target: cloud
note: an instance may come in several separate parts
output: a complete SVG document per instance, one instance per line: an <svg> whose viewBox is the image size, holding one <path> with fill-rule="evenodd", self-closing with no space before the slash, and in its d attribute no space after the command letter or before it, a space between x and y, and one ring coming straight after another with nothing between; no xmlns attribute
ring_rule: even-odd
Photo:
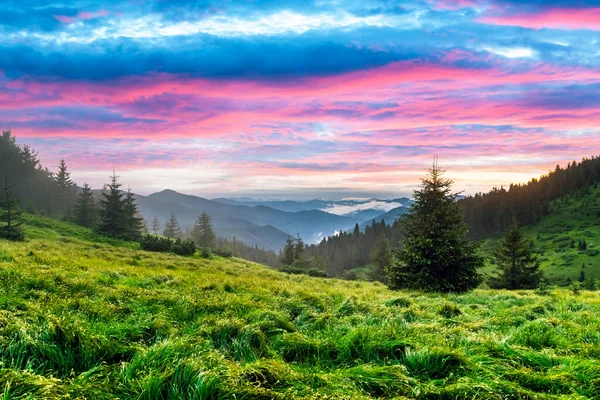
<svg viewBox="0 0 600 400"><path fill-rule="evenodd" d="M361 211L373 209L374 210L379 210L384 213L398 207L404 206L400 203L394 202L385 202L377 200L374 200L366 202L357 204L345 205L335 205L321 210L332 214L343 215L353 214Z"/></svg>

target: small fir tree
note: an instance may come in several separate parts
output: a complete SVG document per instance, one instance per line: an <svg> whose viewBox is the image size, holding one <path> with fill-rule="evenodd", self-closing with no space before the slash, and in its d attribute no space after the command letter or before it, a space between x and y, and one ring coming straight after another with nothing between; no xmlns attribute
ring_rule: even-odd
<svg viewBox="0 0 600 400"><path fill-rule="evenodd" d="M176 215L172 212L169 219L166 223L165 226L163 233L163 235L169 238L179 238L181 235L181 229L178 222Z"/></svg>
<svg viewBox="0 0 600 400"><path fill-rule="evenodd" d="M373 265L370 273L371 279L385 283L387 282L387 277L385 271L392 263L392 254L389 242L386 236L382 234L379 239L376 245L371 253L371 260Z"/></svg>
<svg viewBox="0 0 600 400"><path fill-rule="evenodd" d="M212 218L204 211L196 221L196 222L192 230L192 238L198 247L205 249L214 249L216 246L216 236L213 229L213 225Z"/></svg>
<svg viewBox="0 0 600 400"><path fill-rule="evenodd" d="M2 195L0 198L0 238L6 239L12 241L23 241L25 237L24 236L22 213L19 208L17 200L11 195L11 186L9 186L7 176L5 175L4 187L2 191Z"/></svg>
<svg viewBox="0 0 600 400"><path fill-rule="evenodd" d="M105 235L117 238L122 238L126 231L125 225L124 210L125 203L123 197L124 195L121 189L120 190L121 185L118 181L118 177L113 170L113 174L111 177L110 175L111 183L106 186L106 190L103 194L103 199L101 200L100 217L100 223L98 227L98 232Z"/></svg>
<svg viewBox="0 0 600 400"><path fill-rule="evenodd" d="M135 197L130 188L129 187L124 199L123 209L124 229L122 236L123 239L133 241L138 241L141 239L143 227L144 225L143 218L138 216L138 210L135 201Z"/></svg>
<svg viewBox="0 0 600 400"><path fill-rule="evenodd" d="M581 268L578 280L581 284L582 283L584 282L586 277L585 275L585 271L582 269Z"/></svg>
<svg viewBox="0 0 600 400"><path fill-rule="evenodd" d="M534 289L538 287L542 274L539 268L539 262L533 252L533 248L529 239L521 231L515 219L512 225L498 244L494 252L495 259L500 271L498 276L491 278L489 282L491 287L496 288L503 288L512 290L519 289Z"/></svg>
<svg viewBox="0 0 600 400"><path fill-rule="evenodd" d="M437 157L426 178L422 179L421 189L414 191L414 203L408 212L401 217L401 226L405 237L400 250L396 252L395 260L387 270L390 288L395 289L405 288L436 292L465 292L476 288L483 280L477 270L484 265L484 258L479 254L480 244L469 241L465 237L468 230L463 220L462 212L456 202L458 194L451 191L452 181L443 178L444 171L437 166Z"/></svg>
<svg viewBox="0 0 600 400"><path fill-rule="evenodd" d="M154 218L151 225L151 231L156 235L157 235L160 229L160 223L157 217L154 217Z"/></svg>
<svg viewBox="0 0 600 400"><path fill-rule="evenodd" d="M294 264L295 260L295 256L296 250L294 240L291 236L288 236L286 243L282 251L280 258L281 264L284 266L290 266Z"/></svg>
<svg viewBox="0 0 600 400"><path fill-rule="evenodd" d="M96 222L96 208L94 195L89 185L85 183L82 189L78 194L75 206L74 222L79 225L90 228L94 227Z"/></svg>

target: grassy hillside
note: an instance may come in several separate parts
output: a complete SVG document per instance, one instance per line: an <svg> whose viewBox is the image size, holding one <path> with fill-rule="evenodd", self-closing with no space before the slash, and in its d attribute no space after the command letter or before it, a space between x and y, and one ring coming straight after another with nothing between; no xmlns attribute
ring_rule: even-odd
<svg viewBox="0 0 600 400"><path fill-rule="evenodd" d="M541 266L548 281L553 284L565 285L568 278L574 282L578 280L581 269L585 265L584 274L600 280L600 187L590 187L588 192L583 191L573 195L557 199L551 203L551 213L536 224L524 228L525 232L534 242L536 248L539 252ZM587 250L582 251L578 250L577 245L580 240L585 240L587 244ZM491 240L486 247L490 254L496 240ZM492 272L495 268L492 263L485 272Z"/></svg>
<svg viewBox="0 0 600 400"><path fill-rule="evenodd" d="M600 298L596 291L577 294L557 289L543 296L532 292L478 291L464 295L430 295L388 291L383 285L286 275L239 259L197 259L143 252L125 244L102 241L86 229L31 216L28 243L0 242L0 387L5 399L278 399L302 398L357 399L379 398L456 399L591 399L600 397Z"/></svg>

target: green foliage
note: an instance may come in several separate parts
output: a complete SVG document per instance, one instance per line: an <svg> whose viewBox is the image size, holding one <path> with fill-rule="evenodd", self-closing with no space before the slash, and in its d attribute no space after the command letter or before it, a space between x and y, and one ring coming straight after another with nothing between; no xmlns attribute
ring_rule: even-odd
<svg viewBox="0 0 600 400"><path fill-rule="evenodd" d="M429 294L392 292L379 283L355 282L290 275L234 258L183 258L173 254L144 252L127 243L101 236L88 229L39 216L25 215L28 242L0 241L0 383L5 398L16 399L256 399L376 399L595 399L600 397L599 382L600 305L596 293L551 289L544 297L529 291L476 290L466 294Z"/></svg>
<svg viewBox="0 0 600 400"><path fill-rule="evenodd" d="M280 259L282 266L289 266L293 265L296 260L296 248L294 240L291 236L288 236L286 243L281 253Z"/></svg>
<svg viewBox="0 0 600 400"><path fill-rule="evenodd" d="M162 252L170 252L173 246L173 241L169 238L156 235L144 235L140 241L140 245L142 249L147 251Z"/></svg>
<svg viewBox="0 0 600 400"><path fill-rule="evenodd" d="M213 229L213 225L211 217L205 212L203 212L196 222L191 233L193 241L195 242L198 247L203 248L210 249L214 249L216 245L216 236Z"/></svg>
<svg viewBox="0 0 600 400"><path fill-rule="evenodd" d="M77 224L89 228L93 228L97 222L97 211L95 202L95 198L90 186L86 182L82 189L78 194L75 206L75 213L73 221Z"/></svg>
<svg viewBox="0 0 600 400"><path fill-rule="evenodd" d="M370 276L372 280L379 281L385 283L387 282L386 269L392 265L392 253L390 245L388 239L382 234L374 249L372 250L371 255L372 267L371 271Z"/></svg>
<svg viewBox="0 0 600 400"><path fill-rule="evenodd" d="M479 254L479 244L466 240L467 229L463 222L462 213L456 202L458 195L451 192L452 181L441 178L444 172L437 165L437 161L429 171L428 177L424 178L420 189L414 192L414 205L401 219L401 225L405 236L400 250L396 252L396 262L387 269L390 287L395 289L406 288L435 292L464 292L476 288L482 280L477 268L484 266L484 260Z"/></svg>
<svg viewBox="0 0 600 400"><path fill-rule="evenodd" d="M172 252L178 255L183 256L193 256L196 251L196 245L194 241L189 239L187 240L181 240L179 237L175 242L172 247Z"/></svg>
<svg viewBox="0 0 600 400"><path fill-rule="evenodd" d="M499 275L495 277L491 277L488 282L492 288L501 288L513 290L520 289L534 289L538 287L542 276L537 258L534 254L531 242L523 233L519 228L517 221L515 219L513 223L502 239L498 243L494 251L494 255L499 271Z"/></svg>
<svg viewBox="0 0 600 400"><path fill-rule="evenodd" d="M165 226L163 233L163 235L169 238L177 238L181 237L181 229L178 222L176 215L172 212L169 219L166 223Z"/></svg>
<svg viewBox="0 0 600 400"><path fill-rule="evenodd" d="M23 241L25 238L23 226L22 212L19 208L17 200L11 195L11 187L9 186L7 177L5 175L4 186L0 195L0 238L1 238L13 241Z"/></svg>

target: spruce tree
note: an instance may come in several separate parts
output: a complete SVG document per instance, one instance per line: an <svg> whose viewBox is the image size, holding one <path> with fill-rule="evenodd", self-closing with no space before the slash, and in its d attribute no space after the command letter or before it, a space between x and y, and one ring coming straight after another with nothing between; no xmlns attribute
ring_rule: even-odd
<svg viewBox="0 0 600 400"><path fill-rule="evenodd" d="M392 262L392 254L389 242L385 234L382 233L376 245L371 252L371 261L373 265L370 274L371 279L386 283L387 279L385 269L391 266Z"/></svg>
<svg viewBox="0 0 600 400"><path fill-rule="evenodd" d="M142 235L142 230L144 225L143 218L138 217L138 211L134 195L129 188L124 199L123 209L124 231L122 236L124 240L136 241L140 240Z"/></svg>
<svg viewBox="0 0 600 400"><path fill-rule="evenodd" d="M5 182L0 199L0 238L1 238L13 241L24 241L24 234L22 214L18 206L18 202L11 194L11 186L9 186L7 177L5 174Z"/></svg>
<svg viewBox="0 0 600 400"><path fill-rule="evenodd" d="M151 231L156 235L157 235L159 230L160 230L160 223L157 217L154 217L154 218L151 225Z"/></svg>
<svg viewBox="0 0 600 400"><path fill-rule="evenodd" d="M304 264L305 260L304 255L305 245L299 233L297 233L297 237L295 246L294 251L294 262L298 264Z"/></svg>
<svg viewBox="0 0 600 400"><path fill-rule="evenodd" d="M580 283L583 283L584 282L586 277L585 276L585 272L582 268L580 271L579 277L578 279Z"/></svg>
<svg viewBox="0 0 600 400"><path fill-rule="evenodd" d="M173 213L172 212L169 219L167 222L163 231L163 235L169 238L179 238L181 235L181 229L178 223L177 216Z"/></svg>
<svg viewBox="0 0 600 400"><path fill-rule="evenodd" d="M396 254L393 264L387 268L390 289L404 288L436 292L464 292L476 288L482 280L478 270L484 263L483 257L479 254L480 244L469 241L465 237L468 230L463 221L461 210L456 202L458 194L451 192L452 181L443 178L444 171L437 166L437 157L426 178L422 179L421 188L413 193L415 202L408 212L401 217L401 226L405 236L401 248Z"/></svg>
<svg viewBox="0 0 600 400"><path fill-rule="evenodd" d="M71 179L70 174L67 169L67 166L64 158L61 158L59 165L59 170L56 176L56 182L60 188L69 188L75 185Z"/></svg>
<svg viewBox="0 0 600 400"><path fill-rule="evenodd" d="M295 256L296 250L294 240L291 236L288 236L286 243L284 247L280 256L280 261L283 266L290 266L294 264L295 260Z"/></svg>
<svg viewBox="0 0 600 400"><path fill-rule="evenodd" d="M77 186L72 180L65 161L62 157L59 164L59 169L55 177L58 191L56 198L58 201L58 207L63 213L64 220L71 220L73 219L71 207L76 198Z"/></svg>
<svg viewBox="0 0 600 400"><path fill-rule="evenodd" d="M192 231L192 238L198 247L205 249L214 249L216 246L216 236L213 229L213 225L211 217L204 211L198 219L197 219Z"/></svg>
<svg viewBox="0 0 600 400"><path fill-rule="evenodd" d="M90 228L94 227L96 223L96 209L94 195L89 185L85 183L82 189L78 194L75 206L74 222L79 225Z"/></svg>
<svg viewBox="0 0 600 400"><path fill-rule="evenodd" d="M503 288L512 290L519 289L534 289L538 287L542 274L539 268L539 262L533 253L531 241L525 236L519 228L517 221L513 219L513 223L504 236L497 245L494 254L499 270L499 275L490 279L489 283L492 288Z"/></svg>
<svg viewBox="0 0 600 400"><path fill-rule="evenodd" d="M110 175L111 183L106 186L106 190L103 194L103 199L101 200L100 217L100 222L98 228L98 232L105 235L117 238L122 238L126 233L124 211L125 206L123 197L124 195L121 189L120 190L121 185L118 181L118 177L113 170L113 175L111 177Z"/></svg>

